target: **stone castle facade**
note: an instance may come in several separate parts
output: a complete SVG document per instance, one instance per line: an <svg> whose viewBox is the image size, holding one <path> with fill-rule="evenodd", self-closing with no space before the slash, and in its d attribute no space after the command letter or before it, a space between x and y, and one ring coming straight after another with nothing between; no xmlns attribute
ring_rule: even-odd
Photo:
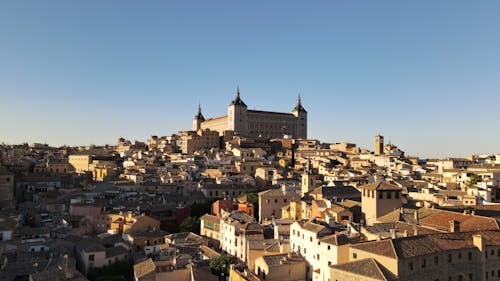
<svg viewBox="0 0 500 281"><path fill-rule="evenodd" d="M257 137L282 138L287 135L297 139L307 139L307 112L302 105L300 95L294 109L289 113L254 110L249 110L241 98L239 89L238 88L235 99L228 105L228 114L224 116L210 119L205 119L201 112L201 107L199 107L198 112L193 121L193 129L195 131L208 129L218 131L220 135L224 135L228 131L232 131L236 135L248 137Z"/></svg>

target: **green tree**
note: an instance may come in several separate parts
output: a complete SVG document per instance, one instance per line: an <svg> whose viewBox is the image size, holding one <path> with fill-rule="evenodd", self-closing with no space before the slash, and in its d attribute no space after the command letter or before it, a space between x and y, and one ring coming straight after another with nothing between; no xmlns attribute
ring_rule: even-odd
<svg viewBox="0 0 500 281"><path fill-rule="evenodd" d="M209 265L212 272L214 274L221 277L223 272L225 276L229 276L230 265L236 263L236 258L222 255L221 256L211 259Z"/></svg>
<svg viewBox="0 0 500 281"><path fill-rule="evenodd" d="M179 226L179 231L182 232L192 232L196 234L200 234L200 219L196 217L189 216L183 220Z"/></svg>
<svg viewBox="0 0 500 281"><path fill-rule="evenodd" d="M471 186L476 185L479 181L479 176L476 174L471 174L468 176L469 178L466 183L467 186Z"/></svg>
<svg viewBox="0 0 500 281"><path fill-rule="evenodd" d="M88 280L93 281L116 281L131 280L133 273L133 266L127 261L119 261L107 266L100 268L91 268L87 275Z"/></svg>

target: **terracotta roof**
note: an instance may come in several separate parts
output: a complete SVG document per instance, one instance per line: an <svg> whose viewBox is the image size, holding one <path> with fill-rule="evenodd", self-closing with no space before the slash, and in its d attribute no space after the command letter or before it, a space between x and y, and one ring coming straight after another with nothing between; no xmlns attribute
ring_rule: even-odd
<svg viewBox="0 0 500 281"><path fill-rule="evenodd" d="M302 263L304 263L304 267L305 265L305 259L299 255L295 253L284 253L286 254L266 255L262 257L267 265L270 267L273 266L279 266L283 264Z"/></svg>
<svg viewBox="0 0 500 281"><path fill-rule="evenodd" d="M433 227L437 229L444 230L449 230L449 221L454 220L460 222L460 231L465 232L471 231L492 230L496 230L500 229L497 222L494 218L491 218L473 215L466 215L454 212L444 211L439 210L435 212L420 220L420 223L425 226Z"/></svg>
<svg viewBox="0 0 500 281"><path fill-rule="evenodd" d="M149 259L134 265L134 273L136 278L139 279L155 271L156 269L156 267L154 263L150 257Z"/></svg>
<svg viewBox="0 0 500 281"><path fill-rule="evenodd" d="M379 264L373 259L369 258L370 259L365 259L337 265L332 266L332 268L337 270L355 274L371 278L373 280L379 280L384 281L388 280L384 274Z"/></svg>
<svg viewBox="0 0 500 281"><path fill-rule="evenodd" d="M486 245L495 246L500 246L500 231L481 231L479 232L443 233L399 238L391 240L384 240L353 245L352 248L395 259L404 259L449 251L475 248L473 241L473 235L478 234L484 238Z"/></svg>
<svg viewBox="0 0 500 281"><path fill-rule="evenodd" d="M378 241L362 243L350 246L352 247L350 248L362 250L363 251L373 253L382 256L388 257L393 259L397 259L397 256L391 240L380 240L382 241Z"/></svg>
<svg viewBox="0 0 500 281"><path fill-rule="evenodd" d="M203 215L200 219L201 220L210 222L215 224L219 224L220 223L220 219L219 217L208 214Z"/></svg>
<svg viewBox="0 0 500 281"><path fill-rule="evenodd" d="M397 186L384 181L380 181L374 183L363 185L359 187L360 189L373 190L395 190L397 191L402 190L401 188Z"/></svg>

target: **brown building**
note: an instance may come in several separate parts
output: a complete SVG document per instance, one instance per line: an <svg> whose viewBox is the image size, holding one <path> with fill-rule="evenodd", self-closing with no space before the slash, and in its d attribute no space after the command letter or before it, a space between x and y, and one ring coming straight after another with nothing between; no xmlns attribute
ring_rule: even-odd
<svg viewBox="0 0 500 281"><path fill-rule="evenodd" d="M359 188L362 194L362 212L367 225L372 225L380 221L379 218L389 215L389 216L394 215L394 221L399 221L399 211L402 206L402 189L399 187L383 181L382 181L360 186Z"/></svg>
<svg viewBox="0 0 500 281"><path fill-rule="evenodd" d="M350 263L336 265L331 268L331 280L345 281L358 280L450 280L454 281L479 280L498 280L500 276L500 231L479 231L481 232L453 233L445 233L408 237L357 244L350 247Z"/></svg>
<svg viewBox="0 0 500 281"><path fill-rule="evenodd" d="M0 209L7 207L13 207L14 203L14 174L5 169L0 167Z"/></svg>
<svg viewBox="0 0 500 281"><path fill-rule="evenodd" d="M198 112L193 121L193 131L208 129L218 131L221 136L227 131L232 131L237 135L252 137L281 138L285 135L289 135L295 138L307 139L307 112L302 105L300 95L295 107L291 113L272 112L268 111L250 110L240 97L240 93L238 88L235 99L228 105L228 114L224 116L206 120L198 107Z"/></svg>

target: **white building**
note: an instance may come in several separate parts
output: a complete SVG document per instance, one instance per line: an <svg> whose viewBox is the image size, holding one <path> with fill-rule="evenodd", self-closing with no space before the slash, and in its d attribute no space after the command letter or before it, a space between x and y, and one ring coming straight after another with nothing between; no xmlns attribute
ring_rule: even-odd
<svg viewBox="0 0 500 281"><path fill-rule="evenodd" d="M330 273L329 266L348 261L348 240L346 236L342 235L335 235L332 228L310 221L298 221L291 224L290 235L291 250L301 255L306 259L307 265L307 280L322 281L330 281Z"/></svg>

